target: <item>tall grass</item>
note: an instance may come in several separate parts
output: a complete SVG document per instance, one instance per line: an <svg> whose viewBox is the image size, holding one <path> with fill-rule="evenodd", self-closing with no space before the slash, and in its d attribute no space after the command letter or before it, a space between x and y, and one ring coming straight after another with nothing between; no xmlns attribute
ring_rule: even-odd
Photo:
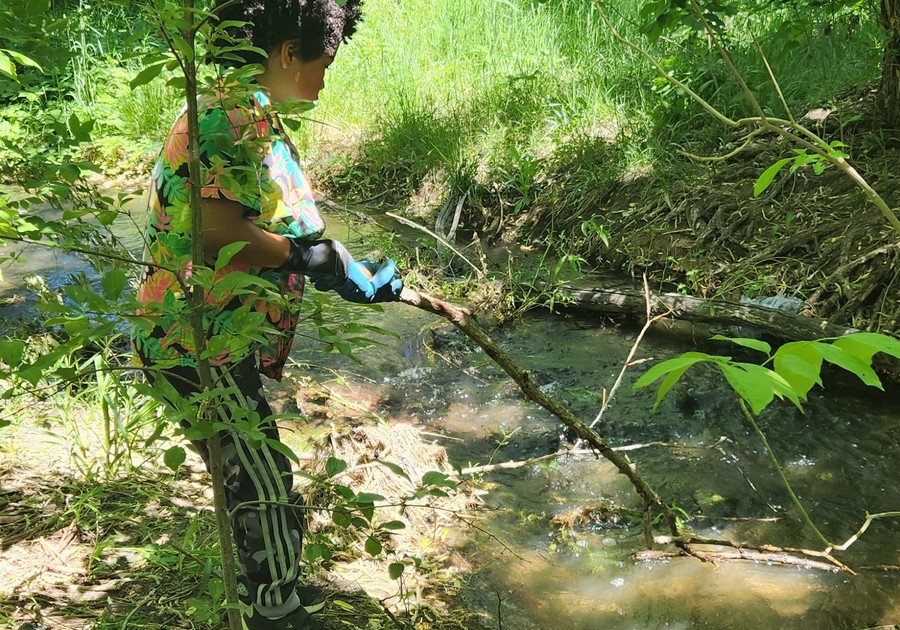
<svg viewBox="0 0 900 630"><path fill-rule="evenodd" d="M302 140L312 151L329 154L330 174L335 174L334 155L346 170L337 171L337 182L368 181L370 193L381 187L410 192L422 183L423 172L443 168L450 177L472 167L483 179L502 178L517 167L516 160L552 157L569 143L591 140L616 146L616 171L671 164L675 146L693 142L713 143L722 130L699 109L658 78L648 64L614 40L601 23L593 0L494 0L368 0L362 29L337 57L315 116L329 125L308 125ZM845 85L873 80L879 71L878 32L873 15L807 15L802 26L804 40L792 44L784 34L785 13L773 12L734 24L736 32L753 32L759 37L789 101L797 108L818 105ZM626 0L609 9L625 35L651 48L670 70L731 115L748 106L705 39L678 32L652 46L642 39L636 19L643 2ZM778 108L778 101L748 35L730 39L735 60L768 108Z"/></svg>

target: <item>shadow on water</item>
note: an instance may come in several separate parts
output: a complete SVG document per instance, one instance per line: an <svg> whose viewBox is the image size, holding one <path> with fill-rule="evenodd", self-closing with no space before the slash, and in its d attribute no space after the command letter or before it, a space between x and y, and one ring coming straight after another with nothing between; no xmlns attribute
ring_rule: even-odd
<svg viewBox="0 0 900 630"><path fill-rule="evenodd" d="M643 564L629 558L643 547L638 526L600 520L561 524L559 516L592 501L636 508L639 502L625 479L608 463L585 457L545 462L521 469L486 473L480 481L493 508L486 535L470 541L464 552L474 568L468 591L471 604L488 612L504 628L861 628L900 622L900 584L895 573L859 567L900 564L897 542L898 520L879 520L841 559L861 571L856 575L747 562L704 563L689 557ZM616 399L597 428L614 445L665 441L669 447L651 446L628 453L640 471L665 499L685 512L689 529L713 538L783 546L818 548L803 529L756 436L743 422L730 390L714 371L691 370L654 413L652 391L634 390L631 384L655 362L691 349L660 328L645 340L637 357L653 359L630 369ZM374 380L382 389L379 413L392 421L411 422L449 438L441 441L451 458L464 466L523 459L553 452L565 444L564 427L544 410L524 401L519 391L487 357L446 324L399 305L391 305L372 322L398 333L401 341L362 352L362 365L301 350L296 356L337 369L345 378ZM897 485L900 423L896 397L851 387L833 375L800 413L788 405L775 405L759 419L796 490L825 534L843 543L862 524L865 514L898 509L900 489ZM582 419L591 421L599 409L603 388L612 386L637 331L599 318L532 313L515 326L492 334L547 393L571 407ZM734 354L733 348L712 347L709 351Z"/></svg>

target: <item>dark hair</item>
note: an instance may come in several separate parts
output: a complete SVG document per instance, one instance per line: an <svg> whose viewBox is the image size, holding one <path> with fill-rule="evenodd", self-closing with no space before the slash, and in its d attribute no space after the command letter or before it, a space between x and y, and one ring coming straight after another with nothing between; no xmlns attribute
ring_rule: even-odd
<svg viewBox="0 0 900 630"><path fill-rule="evenodd" d="M340 43L348 40L355 32L360 16L360 6L363 0L348 0L342 6L333 0L224 0L217 0L216 14L220 21L232 20L246 22L243 26L226 28L228 35L236 40L245 42L270 53L285 42L296 41L298 45L298 55L304 61L312 61L324 55L334 56ZM213 60L228 65L258 63L264 63L262 55L249 51L231 52L232 56L238 56L241 60L218 58Z"/></svg>

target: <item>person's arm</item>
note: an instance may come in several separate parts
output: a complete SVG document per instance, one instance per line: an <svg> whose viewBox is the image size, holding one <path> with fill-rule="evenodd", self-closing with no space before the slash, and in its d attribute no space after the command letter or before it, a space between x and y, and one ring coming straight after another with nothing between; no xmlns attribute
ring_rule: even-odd
<svg viewBox="0 0 900 630"><path fill-rule="evenodd" d="M237 253L232 260L255 267L268 268L278 268L287 260L291 252L291 247L287 238L267 231L245 217L245 208L239 203L232 200L204 198L201 203L203 224L203 244L205 252L211 257L215 257L221 248L234 242L245 241L249 243Z"/></svg>
<svg viewBox="0 0 900 630"><path fill-rule="evenodd" d="M357 262L341 243L331 240L308 240L285 237L266 231L245 217L245 208L237 202L219 199L203 199L201 205L203 216L203 244L205 252L213 258L223 246L244 240L248 244L235 255L232 260L252 266L305 274L315 279L317 288L321 290L333 289L345 300L362 303L393 301L398 299L403 283L396 273L393 259L377 265L368 261Z"/></svg>

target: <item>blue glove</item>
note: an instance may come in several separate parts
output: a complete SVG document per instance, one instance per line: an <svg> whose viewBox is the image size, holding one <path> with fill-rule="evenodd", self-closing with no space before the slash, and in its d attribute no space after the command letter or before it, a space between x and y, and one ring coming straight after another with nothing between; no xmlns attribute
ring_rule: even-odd
<svg viewBox="0 0 900 630"><path fill-rule="evenodd" d="M358 261L351 261L347 266L347 277L344 283L334 289L344 300L356 303L374 303L395 301L399 300L403 285L402 280L396 273L394 260L389 259L380 264L366 260Z"/></svg>

